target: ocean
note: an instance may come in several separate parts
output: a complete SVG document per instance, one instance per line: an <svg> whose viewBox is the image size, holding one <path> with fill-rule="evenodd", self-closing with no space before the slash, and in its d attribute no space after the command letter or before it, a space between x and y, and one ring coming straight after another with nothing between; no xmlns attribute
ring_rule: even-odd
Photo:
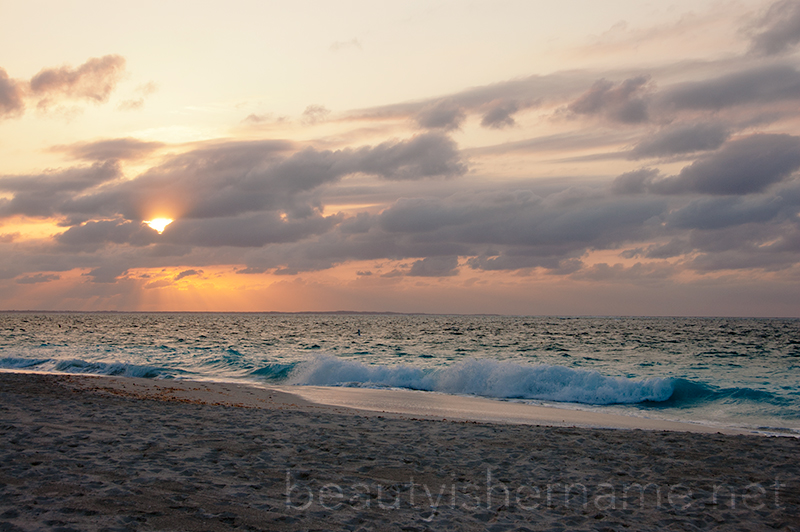
<svg viewBox="0 0 800 532"><path fill-rule="evenodd" d="M800 319L617 317L533 317L373 314L107 313L54 313L0 312L0 369L44 372L113 375L162 379L220 380L266 384L398 388L457 395L474 395L499 400L695 423L800 437Z"/></svg>

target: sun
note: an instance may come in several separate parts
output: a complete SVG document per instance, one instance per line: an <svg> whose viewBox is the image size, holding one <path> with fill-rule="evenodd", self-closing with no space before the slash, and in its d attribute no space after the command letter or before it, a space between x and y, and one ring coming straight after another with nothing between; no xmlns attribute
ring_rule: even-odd
<svg viewBox="0 0 800 532"><path fill-rule="evenodd" d="M155 230L160 234L162 233L166 226L173 222L173 219L165 218L156 218L149 221L144 221L145 225L146 224Z"/></svg>

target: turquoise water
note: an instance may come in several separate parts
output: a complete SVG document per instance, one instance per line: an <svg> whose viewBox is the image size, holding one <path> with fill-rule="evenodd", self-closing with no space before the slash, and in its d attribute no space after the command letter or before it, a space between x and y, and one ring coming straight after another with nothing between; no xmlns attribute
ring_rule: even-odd
<svg viewBox="0 0 800 532"><path fill-rule="evenodd" d="M234 380L303 385L394 387L602 411L800 435L800 319L663 318L589 318L337 314L75 313L0 313L0 368L36 371L122 375L155 378Z"/></svg>

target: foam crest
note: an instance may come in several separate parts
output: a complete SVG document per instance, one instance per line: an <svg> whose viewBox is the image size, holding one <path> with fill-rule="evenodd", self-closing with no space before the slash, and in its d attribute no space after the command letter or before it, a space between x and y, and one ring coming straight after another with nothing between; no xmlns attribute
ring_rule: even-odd
<svg viewBox="0 0 800 532"><path fill-rule="evenodd" d="M34 359L14 357L6 357L4 358L0 358L0 368L5 369L31 369L50 361L47 359Z"/></svg>
<svg viewBox="0 0 800 532"><path fill-rule="evenodd" d="M408 366L366 365L355 361L326 356L317 356L299 364L289 377L288 382L294 384L331 386L336 385L393 387L500 398L530 399L602 405L613 404L667 401L674 391L674 380L654 378L642 380L605 376L593 371L549 365L532 366L500 361L471 359L442 368L422 369Z"/></svg>
<svg viewBox="0 0 800 532"><path fill-rule="evenodd" d="M118 376L148 378L168 377L162 370L153 367L122 363L89 362L77 359L61 360L56 363L54 369L57 372L70 373L81 373Z"/></svg>

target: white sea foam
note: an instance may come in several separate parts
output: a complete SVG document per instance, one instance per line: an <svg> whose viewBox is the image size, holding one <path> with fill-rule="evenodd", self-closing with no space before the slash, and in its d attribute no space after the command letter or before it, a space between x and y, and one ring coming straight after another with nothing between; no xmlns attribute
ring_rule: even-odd
<svg viewBox="0 0 800 532"><path fill-rule="evenodd" d="M290 375L288 382L294 384L329 386L333 385L378 386L395 387L455 394L469 394L487 397L531 399L603 405L668 400L674 391L673 379L652 378L641 380L606 376L594 371L547 365L528 365L490 360L469 359L444 368L424 369L407 366L370 365L320 354L300 363Z"/></svg>
<svg viewBox="0 0 800 532"><path fill-rule="evenodd" d="M21 369L62 373L78 373L132 377L154 378L168 376L165 372L155 367L117 362L108 363L104 362L89 362L78 359L57 360L53 359L31 359L15 357L0 358L0 369Z"/></svg>

